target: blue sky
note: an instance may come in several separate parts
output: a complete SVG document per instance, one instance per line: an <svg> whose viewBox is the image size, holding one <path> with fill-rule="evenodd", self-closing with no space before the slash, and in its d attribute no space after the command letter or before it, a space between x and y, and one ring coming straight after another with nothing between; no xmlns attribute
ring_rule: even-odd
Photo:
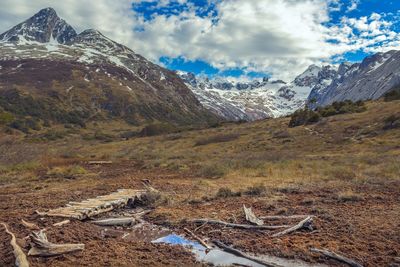
<svg viewBox="0 0 400 267"><path fill-rule="evenodd" d="M0 11L0 31L4 31L28 18L44 7L53 7L59 15L79 31L89 28L97 29L110 38L129 47L150 60L171 69L187 71L210 76L227 76L249 78L268 76L274 78L289 81L302 72L310 65L337 64L343 61L356 62L371 54L400 48L400 0L120 0L116 1L102 0L67 0L63 1L47 0L2 0Z"/></svg>

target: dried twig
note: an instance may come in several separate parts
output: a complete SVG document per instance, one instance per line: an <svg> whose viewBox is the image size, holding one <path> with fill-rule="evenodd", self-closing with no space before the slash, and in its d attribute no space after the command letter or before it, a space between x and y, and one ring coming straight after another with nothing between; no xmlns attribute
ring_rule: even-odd
<svg viewBox="0 0 400 267"><path fill-rule="evenodd" d="M28 222L22 219L21 218L21 223L26 227L31 230L38 230L40 229L36 224Z"/></svg>
<svg viewBox="0 0 400 267"><path fill-rule="evenodd" d="M245 258L252 261L267 267L280 267L282 266L273 263L267 262L263 260L248 255L241 251L226 245L221 242L217 240L214 240L213 243L220 248L227 252L237 256L240 257Z"/></svg>
<svg viewBox="0 0 400 267"><path fill-rule="evenodd" d="M9 230L6 224L4 223L0 223L4 226L6 233L10 235L11 236L11 240L10 243L13 248L14 255L16 259L15 261L15 265L18 267L29 267L29 263L26 256L21 247L17 244L15 235L11 232Z"/></svg>
<svg viewBox="0 0 400 267"><path fill-rule="evenodd" d="M262 226L256 225L252 225L240 224L230 223L222 221L209 219L196 219L191 221L192 222L196 224L201 224L205 223L217 225L223 225L221 226L236 228L241 229L245 229L252 230L250 229L259 230L273 230L290 227L287 225L280 225L272 226L260 225Z"/></svg>
<svg viewBox="0 0 400 267"><path fill-rule="evenodd" d="M195 239L208 250L209 250L213 249L203 240L199 237L193 233L193 232L186 228L184 228L185 233L186 232L190 235Z"/></svg>
<svg viewBox="0 0 400 267"><path fill-rule="evenodd" d="M84 250L84 244L56 244L49 242L46 235L43 230L41 231L32 233L30 236L33 244L31 249L29 250L28 255L33 256L45 256L43 257L54 256L74 252Z"/></svg>
<svg viewBox="0 0 400 267"><path fill-rule="evenodd" d="M100 220L92 221L91 222L91 223L102 226L127 226L132 225L135 223L135 219L132 217L123 217L119 218L109 218Z"/></svg>
<svg viewBox="0 0 400 267"><path fill-rule="evenodd" d="M353 260L346 257L330 251L321 249L313 248L311 248L310 251L312 252L319 253L325 256L336 260L347 264L352 267L364 267L361 264Z"/></svg>
<svg viewBox="0 0 400 267"><path fill-rule="evenodd" d="M261 219L268 220L278 220L283 219L287 220L294 219L303 219L309 217L313 217L313 215L291 215L287 216L281 215L274 215L270 216L262 216L258 217Z"/></svg>
<svg viewBox="0 0 400 267"><path fill-rule="evenodd" d="M303 220L296 225L289 228L283 231L273 234L272 237L279 237L293 232L303 228L311 228L312 221L312 217L307 217L307 218Z"/></svg>
<svg viewBox="0 0 400 267"><path fill-rule="evenodd" d="M66 224L70 223L70 220L66 220L56 223L54 223L53 226L58 227L62 226Z"/></svg>
<svg viewBox="0 0 400 267"><path fill-rule="evenodd" d="M260 226L264 224L264 221L258 218L254 213L251 208L247 208L244 204L243 206L243 209L245 214L246 220L256 225L258 225Z"/></svg>

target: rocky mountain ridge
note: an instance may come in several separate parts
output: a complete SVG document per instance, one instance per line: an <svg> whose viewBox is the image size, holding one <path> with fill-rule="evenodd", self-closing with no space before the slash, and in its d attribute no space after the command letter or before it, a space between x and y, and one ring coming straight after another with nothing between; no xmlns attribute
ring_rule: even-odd
<svg viewBox="0 0 400 267"><path fill-rule="evenodd" d="M168 70L150 62L130 49L106 37L97 30L90 29L77 34L73 28L63 20L58 17L56 12L49 7L40 11L32 17L0 35L0 98L4 99L3 103L9 103L10 91L21 96L28 96L33 99L30 104L43 107L44 103L50 103L46 106L60 107L59 113L77 113L86 121L99 117L103 119L121 118L130 123L137 124L156 122L168 122L176 124L202 124L217 120L216 116L203 108L192 92L185 85L173 71ZM18 116L32 116L33 112L26 110L22 111L16 107L18 103L11 107L5 104L0 106L0 110L15 112L16 109L22 112ZM56 122L63 122L62 114L59 115ZM41 114L36 114L41 121Z"/></svg>

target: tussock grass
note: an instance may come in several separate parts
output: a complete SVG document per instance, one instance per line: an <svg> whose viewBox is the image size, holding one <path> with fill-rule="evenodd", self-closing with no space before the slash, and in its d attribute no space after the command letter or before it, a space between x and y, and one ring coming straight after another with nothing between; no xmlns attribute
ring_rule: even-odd
<svg viewBox="0 0 400 267"><path fill-rule="evenodd" d="M238 134L217 134L219 135L215 135L207 137L202 138L196 141L195 146L202 146L210 144L218 143L229 142L237 139L241 136Z"/></svg>

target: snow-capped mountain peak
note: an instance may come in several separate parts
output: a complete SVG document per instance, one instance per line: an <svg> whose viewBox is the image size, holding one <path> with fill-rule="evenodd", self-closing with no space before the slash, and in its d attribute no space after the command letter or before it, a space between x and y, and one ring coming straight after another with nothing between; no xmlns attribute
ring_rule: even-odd
<svg viewBox="0 0 400 267"><path fill-rule="evenodd" d="M70 42L77 34L75 30L67 23L63 20L59 18L55 10L51 8L46 8L41 10L36 14L24 22L17 25L8 31L0 35L0 41L19 43L26 43L33 42L46 43L54 40L60 44L64 44Z"/></svg>

